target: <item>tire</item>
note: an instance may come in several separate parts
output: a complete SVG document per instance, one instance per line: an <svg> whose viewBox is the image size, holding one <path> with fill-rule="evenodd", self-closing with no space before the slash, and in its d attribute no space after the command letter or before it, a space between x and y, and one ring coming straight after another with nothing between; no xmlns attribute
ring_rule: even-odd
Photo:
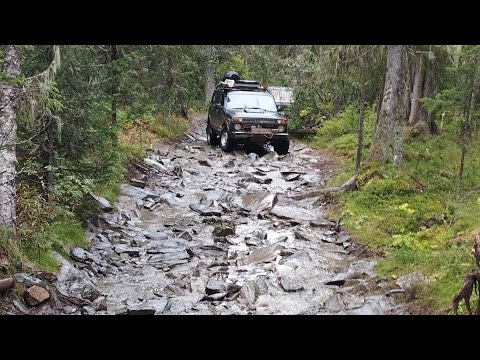
<svg viewBox="0 0 480 360"><path fill-rule="evenodd" d="M285 140L277 140L274 144L274 149L277 154L281 155L285 155L288 153L289 147L289 140L288 138Z"/></svg>
<svg viewBox="0 0 480 360"><path fill-rule="evenodd" d="M207 141L209 145L215 146L219 144L219 139L212 129L210 123L208 123L206 129Z"/></svg>
<svg viewBox="0 0 480 360"><path fill-rule="evenodd" d="M220 135L220 148L225 152L230 152L233 150L234 146L234 142L230 133L227 127L228 126L224 126Z"/></svg>

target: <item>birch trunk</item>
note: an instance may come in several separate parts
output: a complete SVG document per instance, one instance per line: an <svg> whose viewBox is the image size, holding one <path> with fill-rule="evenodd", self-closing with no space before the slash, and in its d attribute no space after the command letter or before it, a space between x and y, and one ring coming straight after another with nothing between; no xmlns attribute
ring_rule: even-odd
<svg viewBox="0 0 480 360"><path fill-rule="evenodd" d="M15 181L16 171L16 150L15 146L17 130L16 121L16 115L18 108L19 88L10 82L6 81L1 83L0 100L0 226L4 226L15 231L16 217ZM3 45L3 70L8 77L18 77L20 74L20 57L18 49L15 45Z"/></svg>

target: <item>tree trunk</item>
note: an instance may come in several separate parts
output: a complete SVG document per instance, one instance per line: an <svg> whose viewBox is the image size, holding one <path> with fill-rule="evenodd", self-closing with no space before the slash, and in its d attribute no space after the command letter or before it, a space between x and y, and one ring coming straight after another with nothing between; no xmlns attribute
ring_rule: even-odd
<svg viewBox="0 0 480 360"><path fill-rule="evenodd" d="M470 139L471 131L472 119L474 108L474 101L476 78L476 72L477 71L473 70L471 76L470 91L470 95L468 98L466 106L466 115L464 120L462 124L461 133L461 154L459 174L458 178L457 191L457 199L459 201L462 184L464 169L465 155L466 157L468 143Z"/></svg>
<svg viewBox="0 0 480 360"><path fill-rule="evenodd" d="M365 84L365 69L363 55L360 59L360 95L359 114L357 144L356 165L355 170L355 174L358 175L360 171L361 161L363 142L364 118L365 100L365 91L366 93Z"/></svg>
<svg viewBox="0 0 480 360"><path fill-rule="evenodd" d="M397 120L397 117L402 116L400 100L401 98L401 87L405 84L401 81L402 65L402 45L388 45L387 58L386 75L382 102L380 111L376 126L376 131L373 137L369 155L369 161L385 164L391 140L392 131Z"/></svg>
<svg viewBox="0 0 480 360"><path fill-rule="evenodd" d="M116 95L118 91L118 71L116 67L116 60L118 60L118 54L116 45L111 45L111 52L110 57L112 68L112 74L111 95L112 99L111 102L112 124L115 125L117 121L117 102Z"/></svg>
<svg viewBox="0 0 480 360"><path fill-rule="evenodd" d="M408 123L408 120L410 116L411 104L411 96L413 85L413 81L412 77L414 72L413 69L413 64L411 67L410 63L409 58L407 55L405 58L406 80L404 96L404 110L405 108L404 117L405 123Z"/></svg>
<svg viewBox="0 0 480 360"><path fill-rule="evenodd" d="M425 68L423 94L421 97L429 98L433 98L436 94L435 78L436 74L436 69L434 61L428 61ZM430 112L429 112L422 106L420 106L419 113L419 121L425 121L428 125L431 134L438 134L438 128Z"/></svg>
<svg viewBox="0 0 480 360"><path fill-rule="evenodd" d="M208 105L212 97L215 87L214 71L210 63L207 61L205 68L206 83L205 84L205 103Z"/></svg>
<svg viewBox="0 0 480 360"><path fill-rule="evenodd" d="M2 82L0 94L0 226L4 226L12 230L15 235L16 215L16 202L15 198L16 194L15 185L16 167L16 149L15 145L17 132L16 117L18 106L19 91L18 87L8 82ZM3 70L7 76L16 77L20 76L20 55L18 49L13 45L3 45Z"/></svg>
<svg viewBox="0 0 480 360"><path fill-rule="evenodd" d="M415 67L413 87L411 94L410 103L411 105L408 123L411 127L418 122L419 118L418 114L420 106L418 99L419 98L423 97L424 68L423 62L421 55Z"/></svg>
<svg viewBox="0 0 480 360"><path fill-rule="evenodd" d="M47 173L47 197L48 203L53 204L53 192L52 194L53 186L53 172L51 169L52 166L54 166L55 153L54 142L54 122L53 118L49 118L49 123L47 129L47 135L48 157L48 161L49 169Z"/></svg>

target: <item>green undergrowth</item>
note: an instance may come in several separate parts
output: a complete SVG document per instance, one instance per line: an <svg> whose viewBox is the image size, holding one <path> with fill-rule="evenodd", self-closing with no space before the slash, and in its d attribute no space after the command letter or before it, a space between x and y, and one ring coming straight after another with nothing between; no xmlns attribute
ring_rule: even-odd
<svg viewBox="0 0 480 360"><path fill-rule="evenodd" d="M135 161L140 161L146 156L147 151L162 141L174 139L182 135L188 128L189 123L187 119L159 114L155 116L145 116L145 119L129 120L120 112L119 117L121 128L118 134L118 145L108 169L103 169L102 182L93 179L77 184L73 178L61 178L54 186L61 191L55 192L53 201L49 201L41 194L37 188L26 182L19 182L17 189L18 196L17 201L17 233L15 238L5 230L0 231L0 272L14 272L25 266L47 271L58 271L58 265L52 254L51 249L67 257L71 247L88 245L85 236L85 230L82 225L85 220L97 214L99 210L94 201L87 193L92 192L105 198L114 204L118 196L120 183L125 182L129 164ZM70 201L65 201L65 196L69 196Z"/></svg>
<svg viewBox="0 0 480 360"><path fill-rule="evenodd" d="M480 175L480 147L476 139L469 145L462 188L457 198L457 182L460 154L457 136L454 131L445 131L439 135L421 139L406 135L404 143L404 162L402 167L394 171L390 162L383 166L376 164L364 166L358 178L359 191L337 194L340 205L334 212L343 216L342 223L357 241L374 249L381 257L377 266L377 272L380 277L393 279L411 272L420 271L426 275L428 281L415 293L415 301L436 311L444 311L450 308L452 299L459 290L466 272L476 267L470 251L473 243L473 231L480 228L480 192L476 192ZM331 185L338 185L350 178L354 173L356 146L356 112L350 108L336 119L329 120L308 143L313 147L326 148L344 159L344 168L330 181ZM366 120L366 138L362 164L364 164L369 147L374 112L368 110ZM460 307L464 312L463 301Z"/></svg>

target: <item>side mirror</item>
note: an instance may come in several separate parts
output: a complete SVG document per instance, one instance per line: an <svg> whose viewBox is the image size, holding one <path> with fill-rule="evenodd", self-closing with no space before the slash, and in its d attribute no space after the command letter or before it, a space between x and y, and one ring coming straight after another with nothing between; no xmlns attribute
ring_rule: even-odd
<svg viewBox="0 0 480 360"><path fill-rule="evenodd" d="M285 110L287 106L283 104L277 104L277 111L280 112L284 111Z"/></svg>

